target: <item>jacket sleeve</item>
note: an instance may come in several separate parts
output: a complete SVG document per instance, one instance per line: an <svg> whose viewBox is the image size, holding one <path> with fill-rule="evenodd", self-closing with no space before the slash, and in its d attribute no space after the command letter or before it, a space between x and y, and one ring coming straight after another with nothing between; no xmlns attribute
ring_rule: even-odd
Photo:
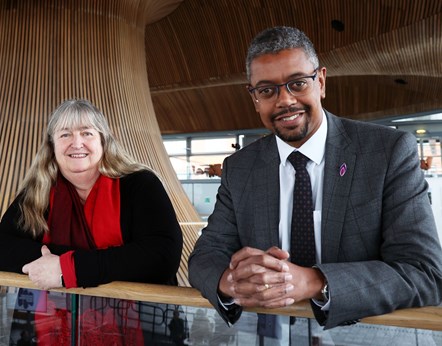
<svg viewBox="0 0 442 346"><path fill-rule="evenodd" d="M330 263L323 263L318 266L328 280L331 302L329 311L325 314L314 307L317 319L328 328L352 322L363 317L384 314L397 309L440 304L442 297L442 253L432 212L427 193L427 185L420 170L415 137L408 133L404 133L397 136L393 143L377 143L373 145L374 151L369 152L368 143L364 148L365 152L360 151L357 161L359 165L354 175L353 187L347 203L345 220L339 241L333 246L339 246L339 259Z"/></svg>
<svg viewBox="0 0 442 346"><path fill-rule="evenodd" d="M4 214L0 223L0 270L13 272L22 273L22 266L40 257L42 244L41 242L32 239L31 234L25 232L20 229L17 224L20 215L19 198L16 198Z"/></svg>
<svg viewBox="0 0 442 346"><path fill-rule="evenodd" d="M23 230L17 225L21 214L19 203L20 197L19 195L8 208L2 218L0 224L0 270L13 272L22 273L22 267L26 264L35 260L41 257L41 249L42 245L41 238L34 240L30 233ZM59 255L67 251L68 247L60 246L50 245L48 246L52 253Z"/></svg>
<svg viewBox="0 0 442 346"><path fill-rule="evenodd" d="M180 262L183 242L182 235L172 204L161 182L153 173L146 171L141 171L129 175L120 179L121 225L124 245L91 251L77 250L73 254L75 264L78 286L89 287L113 281L129 281L168 284L176 284L176 275Z"/></svg>

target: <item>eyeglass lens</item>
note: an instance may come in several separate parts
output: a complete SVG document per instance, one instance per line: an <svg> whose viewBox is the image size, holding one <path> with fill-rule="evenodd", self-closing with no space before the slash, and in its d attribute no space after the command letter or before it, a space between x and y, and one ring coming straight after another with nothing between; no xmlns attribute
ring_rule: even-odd
<svg viewBox="0 0 442 346"><path fill-rule="evenodd" d="M270 85L259 87L253 88L252 90L256 98L261 101L274 101L279 95L281 87L285 87L289 93L296 97L297 96L303 96L309 92L316 76L316 72L313 76L307 76L303 78L298 79L289 81L285 83L277 85Z"/></svg>

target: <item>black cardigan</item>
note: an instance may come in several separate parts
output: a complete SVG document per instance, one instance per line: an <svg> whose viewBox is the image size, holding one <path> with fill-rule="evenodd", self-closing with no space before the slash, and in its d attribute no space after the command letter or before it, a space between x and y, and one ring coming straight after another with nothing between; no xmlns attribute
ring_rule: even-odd
<svg viewBox="0 0 442 346"><path fill-rule="evenodd" d="M120 222L124 245L97 250L88 251L84 250L75 250L74 257L78 287L90 287L114 281L130 281L165 284L176 284L176 273L179 267L183 243L182 234L173 208L169 198L161 182L151 171L140 171L121 178L120 183ZM36 240L19 228L17 222L20 213L19 202L20 195L11 205L4 215L0 223L0 270L21 273L23 265L41 257L42 236ZM52 253L59 255L71 249L67 247L50 244L49 248Z"/></svg>

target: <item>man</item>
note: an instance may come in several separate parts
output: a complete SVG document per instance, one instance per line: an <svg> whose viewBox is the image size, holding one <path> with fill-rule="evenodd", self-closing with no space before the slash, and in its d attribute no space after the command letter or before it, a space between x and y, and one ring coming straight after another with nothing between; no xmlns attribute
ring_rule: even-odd
<svg viewBox="0 0 442 346"><path fill-rule="evenodd" d="M185 325L184 320L180 317L180 313L178 309L175 309L173 313L173 317L171 321L169 322L168 326L170 331L170 335L172 340L174 344L178 346L183 346L184 344L185 346L184 341L186 338Z"/></svg>
<svg viewBox="0 0 442 346"><path fill-rule="evenodd" d="M338 118L322 108L321 101L325 96L326 67L320 67L313 45L303 32L290 27L276 27L264 31L254 39L248 51L247 68L250 95L263 123L273 134L263 138L237 152L225 160L215 208L189 259L189 276L191 284L202 292L227 322L234 323L239 317L243 307L282 307L309 298L318 323L328 328L355 322L362 317L387 313L399 308L440 304L442 292L442 254L427 193L427 185L420 170L415 138L408 133L376 125ZM300 195L293 195L298 176L290 157L293 151L298 151L309 159L306 165L312 192L311 229L313 240L313 265L298 265L298 253L289 254L291 243L304 236L292 231L291 219L297 216L292 206ZM302 209L304 205L297 203L297 208Z"/></svg>

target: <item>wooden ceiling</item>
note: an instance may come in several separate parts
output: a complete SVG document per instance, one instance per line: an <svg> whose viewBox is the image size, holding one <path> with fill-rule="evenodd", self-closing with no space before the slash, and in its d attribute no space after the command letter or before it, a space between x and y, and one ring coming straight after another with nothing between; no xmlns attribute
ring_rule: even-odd
<svg viewBox="0 0 442 346"><path fill-rule="evenodd" d="M263 128L245 88L245 59L247 47L254 36L265 28L278 25L295 26L306 32L316 47L321 65L327 66L327 96L323 103L325 108L340 116L364 120L375 120L393 116L442 110L442 1L437 0L207 0L184 0L180 6L168 16L146 27L147 70L152 98L161 132L167 134ZM333 28L335 22L344 27L342 32Z"/></svg>

